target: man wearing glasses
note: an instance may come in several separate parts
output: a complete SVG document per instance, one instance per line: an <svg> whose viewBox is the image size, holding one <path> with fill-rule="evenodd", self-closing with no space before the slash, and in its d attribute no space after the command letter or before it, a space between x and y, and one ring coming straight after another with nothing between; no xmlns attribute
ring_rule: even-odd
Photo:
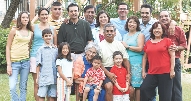
<svg viewBox="0 0 191 101"><path fill-rule="evenodd" d="M111 18L110 21L113 25L114 24L117 29L120 33L123 38L124 34L127 34L127 32L124 27L126 23L127 17L128 11L129 13L128 9L128 5L125 3L120 3L117 8L118 18Z"/></svg>

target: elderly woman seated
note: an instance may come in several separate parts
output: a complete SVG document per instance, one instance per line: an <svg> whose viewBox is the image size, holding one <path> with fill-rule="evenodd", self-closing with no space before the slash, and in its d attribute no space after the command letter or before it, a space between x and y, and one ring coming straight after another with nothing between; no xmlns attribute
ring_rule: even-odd
<svg viewBox="0 0 191 101"><path fill-rule="evenodd" d="M92 65L90 61L95 55L99 53L99 46L95 43L92 42L88 44L85 48L85 55L81 57L78 57L74 63L74 78L76 85L76 101L79 101L79 97L78 94L81 94L82 96L83 90L83 81L86 73L88 69L92 67ZM105 94L105 90L102 89L101 93L99 94L98 101L104 101L105 97L104 99ZM93 101L94 91L95 90L90 90L89 94L88 95L88 101ZM94 79L92 78L88 79L92 81Z"/></svg>

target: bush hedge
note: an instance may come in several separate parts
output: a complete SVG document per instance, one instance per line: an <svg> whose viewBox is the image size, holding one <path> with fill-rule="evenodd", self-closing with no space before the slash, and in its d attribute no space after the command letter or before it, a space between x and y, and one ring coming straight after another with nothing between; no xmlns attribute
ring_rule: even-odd
<svg viewBox="0 0 191 101"><path fill-rule="evenodd" d="M0 25L0 73L5 73L6 71L6 42L7 44L6 40L7 42L7 37L9 33L10 29L9 28L5 29L3 29Z"/></svg>

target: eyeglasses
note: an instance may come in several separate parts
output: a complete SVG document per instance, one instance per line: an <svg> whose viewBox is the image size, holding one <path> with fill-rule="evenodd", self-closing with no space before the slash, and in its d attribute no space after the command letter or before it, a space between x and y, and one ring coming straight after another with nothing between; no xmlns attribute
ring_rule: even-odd
<svg viewBox="0 0 191 101"><path fill-rule="evenodd" d="M121 8L117 9L122 11L123 10L129 10L126 8Z"/></svg>
<svg viewBox="0 0 191 101"><path fill-rule="evenodd" d="M113 30L106 30L107 34L109 32L113 33L115 31Z"/></svg>
<svg viewBox="0 0 191 101"><path fill-rule="evenodd" d="M54 10L61 10L61 8L54 8Z"/></svg>
<svg viewBox="0 0 191 101"><path fill-rule="evenodd" d="M98 52L94 52L90 50L89 49L89 53L95 56L97 53Z"/></svg>

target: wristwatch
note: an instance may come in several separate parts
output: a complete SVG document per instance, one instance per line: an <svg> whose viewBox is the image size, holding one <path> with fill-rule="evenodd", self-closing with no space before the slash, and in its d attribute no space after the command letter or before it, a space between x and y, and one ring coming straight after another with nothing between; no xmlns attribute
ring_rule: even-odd
<svg viewBox="0 0 191 101"><path fill-rule="evenodd" d="M125 48L128 49L129 49L129 45Z"/></svg>

